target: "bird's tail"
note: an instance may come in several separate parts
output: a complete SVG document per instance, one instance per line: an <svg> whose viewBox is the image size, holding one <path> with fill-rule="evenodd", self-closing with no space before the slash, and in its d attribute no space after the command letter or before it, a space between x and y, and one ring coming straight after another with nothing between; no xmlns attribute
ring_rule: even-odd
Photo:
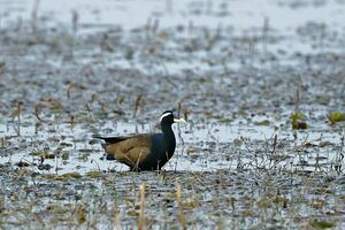
<svg viewBox="0 0 345 230"><path fill-rule="evenodd" d="M104 138L98 135L92 135L92 138L97 139L102 139Z"/></svg>
<svg viewBox="0 0 345 230"><path fill-rule="evenodd" d="M92 135L92 138L96 139L100 139L105 141L105 143L101 143L101 146L104 148L102 149L106 149L106 145L107 146L105 138L102 137L98 135Z"/></svg>
<svg viewBox="0 0 345 230"><path fill-rule="evenodd" d="M98 135L93 135L92 137L97 139L101 139L105 141L108 144L112 144L122 141L126 139L126 137L102 137Z"/></svg>

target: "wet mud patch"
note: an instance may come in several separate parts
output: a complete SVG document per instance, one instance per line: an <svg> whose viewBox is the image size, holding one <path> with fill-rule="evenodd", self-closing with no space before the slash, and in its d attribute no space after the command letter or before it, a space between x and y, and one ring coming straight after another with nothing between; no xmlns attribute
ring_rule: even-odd
<svg viewBox="0 0 345 230"><path fill-rule="evenodd" d="M2 175L3 179L7 180L7 189L2 191L2 195L9 198L2 200L2 208L1 218L8 220L3 223L4 227L15 227L23 224L43 227L47 224L52 227L65 226L66 228L87 226L100 228L114 226L131 226L143 223L147 226L163 227L168 225L175 226L205 225L211 227L224 227L230 224L239 228L246 228L250 226L262 226L283 227L286 220L290 221L290 227L324 224L335 226L343 221L343 208L341 204L344 188L338 179L318 172L304 173L292 173L280 170L245 170L241 169L232 171L220 170L216 172L163 171L159 173L154 172L150 173L121 172L104 174L79 176L74 175L52 176L35 174L29 171L19 170L12 171L11 175ZM322 219L326 212L332 215L326 219ZM140 196L141 188L144 192L144 196ZM23 204L20 200L27 200Z"/></svg>
<svg viewBox="0 0 345 230"><path fill-rule="evenodd" d="M242 18L226 4L208 5L196 0L180 12L177 4L168 12L154 12L146 24L129 29L122 25L96 23L90 24L77 23L75 11L73 21L60 24L58 18L44 18L44 9L36 21L11 19L11 14L3 14L0 30L0 225L5 228L97 228L110 229L115 226L165 228L171 227L224 228L231 226L236 229L257 228L308 228L323 229L344 227L344 104L344 63L343 32L336 22L338 13L334 13L334 19L322 23L312 12L322 9L329 13L342 4L319 1L279 2L267 5L269 14L265 17L244 13ZM128 172L126 167L116 162L106 160L100 142L91 137L95 134L111 136L160 131L156 121L161 112L172 108L188 121L187 125L174 127L178 145L174 156L161 172ZM179 14L193 18L210 19L209 24L202 24L203 20L177 21L174 25L164 26L164 17L178 18ZM273 20L277 15L286 13L306 16L295 24ZM245 21L248 16L257 23L249 27L236 21L239 17ZM220 20L231 19L229 23L214 23ZM103 11L99 9L99 17L101 21Z"/></svg>

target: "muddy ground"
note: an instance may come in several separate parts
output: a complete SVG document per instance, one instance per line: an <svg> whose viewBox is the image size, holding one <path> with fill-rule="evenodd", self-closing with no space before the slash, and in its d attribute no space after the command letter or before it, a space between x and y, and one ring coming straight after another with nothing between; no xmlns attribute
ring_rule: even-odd
<svg viewBox="0 0 345 230"><path fill-rule="evenodd" d="M345 229L344 122L331 123L329 116L330 112L345 112L345 71L344 28L342 24L322 23L308 20L298 23L295 28L285 33L266 18L260 25L244 32L225 23L214 26L199 25L190 22L178 23L174 26L161 27L158 20L148 20L145 25L129 29L116 25L91 25L78 23L76 12L70 23L53 23L55 19L37 12L29 20L7 19L3 14L0 33L0 228L37 229L55 228L64 229L76 228L125 229L141 228L168 229L172 228L209 229L314 229ZM106 161L99 141L92 138L95 133L110 136L157 131L159 115L167 109L175 109L176 113L187 120L189 124L173 127L178 141L175 155L162 172L128 172L127 167L113 161ZM341 9L345 4L341 1L292 1L284 2L272 1L277 10L285 9L291 11L326 8L330 2ZM222 6L213 12L215 18L232 17L231 7ZM195 16L202 14L203 8L195 3L187 5L188 14ZM294 130L292 115L299 121Z"/></svg>

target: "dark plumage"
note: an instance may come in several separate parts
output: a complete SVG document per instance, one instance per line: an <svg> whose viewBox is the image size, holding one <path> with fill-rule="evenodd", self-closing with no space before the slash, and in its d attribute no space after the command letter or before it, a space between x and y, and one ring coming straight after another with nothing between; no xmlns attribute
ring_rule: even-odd
<svg viewBox="0 0 345 230"><path fill-rule="evenodd" d="M175 150L176 144L175 136L172 129L172 124L175 122L184 122L184 119L175 119L172 111L166 111L161 115L160 122L162 133L146 134L124 137L95 137L103 140L106 142L103 146L107 154L107 159L114 159L129 166L131 170L160 170L173 155Z"/></svg>

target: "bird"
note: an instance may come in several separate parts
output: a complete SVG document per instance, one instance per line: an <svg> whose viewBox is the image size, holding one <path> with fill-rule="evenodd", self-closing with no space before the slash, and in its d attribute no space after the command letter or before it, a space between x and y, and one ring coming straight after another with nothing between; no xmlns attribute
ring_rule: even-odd
<svg viewBox="0 0 345 230"><path fill-rule="evenodd" d="M182 118L175 118L172 110L167 110L160 115L160 122L161 132L149 134L149 133L130 136L107 137L95 136L94 137L105 141L103 147L106 153L107 160L115 160L128 166L131 171L149 171L160 170L171 158L175 152L176 144L176 139L172 127L173 123L185 123L186 121Z"/></svg>

